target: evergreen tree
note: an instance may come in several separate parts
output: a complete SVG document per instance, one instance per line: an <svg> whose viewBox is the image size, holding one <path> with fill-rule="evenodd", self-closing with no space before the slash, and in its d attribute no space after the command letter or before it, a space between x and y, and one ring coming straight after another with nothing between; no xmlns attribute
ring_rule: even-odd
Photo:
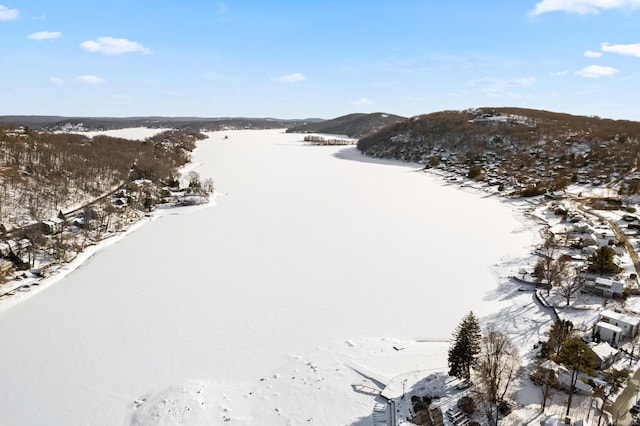
<svg viewBox="0 0 640 426"><path fill-rule="evenodd" d="M476 357L480 353L481 330L477 317L471 311L463 319L456 329L453 334L453 340L448 355L449 375L462 379L469 379L471 367Z"/></svg>
<svg viewBox="0 0 640 426"><path fill-rule="evenodd" d="M586 343L575 337L571 337L565 341L559 354L556 359L556 361L566 366L571 372L571 377L569 389L569 394L565 416L569 416L573 395L576 391L576 385L578 378L580 372L586 372L591 374L596 365L596 355L586 344Z"/></svg>
<svg viewBox="0 0 640 426"><path fill-rule="evenodd" d="M598 249L589 259L590 263L589 267L589 271L601 274L614 274L619 272L620 268L614 261L615 251L609 246L603 246Z"/></svg>

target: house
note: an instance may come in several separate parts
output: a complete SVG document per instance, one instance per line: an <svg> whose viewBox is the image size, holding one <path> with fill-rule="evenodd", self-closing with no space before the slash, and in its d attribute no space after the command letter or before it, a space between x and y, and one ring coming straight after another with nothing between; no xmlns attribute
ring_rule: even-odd
<svg viewBox="0 0 640 426"><path fill-rule="evenodd" d="M12 240L8 240L4 243L0 243L0 254L4 257L8 257L12 253L18 256L24 255L31 246L31 242L25 238L18 241Z"/></svg>
<svg viewBox="0 0 640 426"><path fill-rule="evenodd" d="M598 246L599 244L599 240L595 233L590 233L581 238L583 246Z"/></svg>
<svg viewBox="0 0 640 426"><path fill-rule="evenodd" d="M635 315L621 313L610 310L603 310L600 315L599 321L605 322L620 327L622 331L621 338L632 339L640 334L640 318Z"/></svg>
<svg viewBox="0 0 640 426"><path fill-rule="evenodd" d="M63 229L64 224L64 220L60 219L58 216L49 220L45 220L41 222L42 231L46 234L51 235L55 235L61 233Z"/></svg>
<svg viewBox="0 0 640 426"><path fill-rule="evenodd" d="M608 342L611 346L617 347L620 341L620 338L622 334L622 328L604 321L600 321L595 324L593 334L593 338L597 341L601 341Z"/></svg>
<svg viewBox="0 0 640 426"><path fill-rule="evenodd" d="M547 360L538 367L541 370L554 371L558 381L558 385L561 389L568 390L571 384L571 379L572 373L564 366L556 364L554 361ZM583 395L590 395L592 391L593 387L579 379L575 382L575 391Z"/></svg>
<svg viewBox="0 0 640 426"><path fill-rule="evenodd" d="M596 356L596 367L601 370L603 370L611 366L615 362L616 356L619 351L609 345L609 343L605 341L597 344L591 348Z"/></svg>
<svg viewBox="0 0 640 426"><path fill-rule="evenodd" d="M621 297L624 290L624 283L605 278L599 277L594 281L592 281L585 283L585 289L595 294L600 295L604 297Z"/></svg>

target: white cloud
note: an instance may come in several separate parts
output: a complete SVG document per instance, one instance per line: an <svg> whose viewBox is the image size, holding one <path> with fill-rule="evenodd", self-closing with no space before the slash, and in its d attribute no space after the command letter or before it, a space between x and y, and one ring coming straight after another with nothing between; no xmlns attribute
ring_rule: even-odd
<svg viewBox="0 0 640 426"><path fill-rule="evenodd" d="M373 105L375 104L375 102L368 98L364 97L351 102L354 105L360 106Z"/></svg>
<svg viewBox="0 0 640 426"><path fill-rule="evenodd" d="M618 44L614 45L604 42L606 43L601 43L601 50L605 52L615 53L623 55L633 56L640 57L640 43L632 44Z"/></svg>
<svg viewBox="0 0 640 426"><path fill-rule="evenodd" d="M586 78L595 78L613 75L619 71L618 69L612 67L606 66L590 65L576 72L576 74Z"/></svg>
<svg viewBox="0 0 640 426"><path fill-rule="evenodd" d="M597 14L602 10L621 8L635 8L640 7L640 0L543 0L536 3L534 10L529 13L533 16L549 12L556 12L560 11L572 13L585 14Z"/></svg>
<svg viewBox="0 0 640 426"><path fill-rule="evenodd" d="M16 9L11 9L3 5L0 5L0 21L6 21L13 20L17 19L19 15L19 11Z"/></svg>
<svg viewBox="0 0 640 426"><path fill-rule="evenodd" d="M293 74L288 74L283 76L278 79L278 81L285 83L291 83L303 81L307 79L307 78L304 74L298 73L291 73Z"/></svg>
<svg viewBox="0 0 640 426"><path fill-rule="evenodd" d="M65 80L62 79L57 77L51 77L49 80L50 83L56 85L63 85L66 83Z"/></svg>
<svg viewBox="0 0 640 426"><path fill-rule="evenodd" d="M44 32L39 32L33 33L27 36L28 39L36 40L55 39L61 37L61 33L60 32L56 32L42 31Z"/></svg>
<svg viewBox="0 0 640 426"><path fill-rule="evenodd" d="M76 80L84 83L97 85L106 82L106 80L100 77L92 75L83 75L78 77L77 76Z"/></svg>
<svg viewBox="0 0 640 426"><path fill-rule="evenodd" d="M602 56L602 54L601 52L591 51L589 50L584 52L584 56L588 58L598 58Z"/></svg>
<svg viewBox="0 0 640 426"><path fill-rule="evenodd" d="M96 40L89 40L80 44L81 47L86 50L93 53L101 53L107 55L117 55L126 53L139 52L145 54L151 54L151 50L136 42L130 41L124 38L101 37Z"/></svg>

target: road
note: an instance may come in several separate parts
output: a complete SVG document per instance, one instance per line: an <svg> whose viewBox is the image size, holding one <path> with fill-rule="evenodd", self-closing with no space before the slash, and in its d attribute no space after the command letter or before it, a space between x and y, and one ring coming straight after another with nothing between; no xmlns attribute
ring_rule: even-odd
<svg viewBox="0 0 640 426"><path fill-rule="evenodd" d="M638 370L628 382L625 388L613 404L605 408L612 416L616 425L626 426L631 425L633 421L633 418L629 412L629 410L633 404L638 400L638 387L640 383L640 370Z"/></svg>

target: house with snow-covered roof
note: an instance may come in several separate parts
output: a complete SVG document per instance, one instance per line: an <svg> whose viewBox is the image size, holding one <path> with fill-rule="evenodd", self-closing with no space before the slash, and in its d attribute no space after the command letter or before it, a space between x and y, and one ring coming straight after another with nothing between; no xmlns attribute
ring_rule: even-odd
<svg viewBox="0 0 640 426"><path fill-rule="evenodd" d="M42 221L41 224L42 229L45 234L53 235L58 234L63 230L64 221L58 217L56 217L51 219Z"/></svg>
<svg viewBox="0 0 640 426"><path fill-rule="evenodd" d="M622 328L604 321L599 321L594 325L593 336L594 340L602 342L602 341L607 342L611 345L615 347L619 344L622 333Z"/></svg>
<svg viewBox="0 0 640 426"><path fill-rule="evenodd" d="M590 281L585 284L585 289L595 294L600 295L604 297L618 297L622 296L624 289L624 282L616 281L602 277L598 277L594 281Z"/></svg>
<svg viewBox="0 0 640 426"><path fill-rule="evenodd" d="M615 361L617 355L619 351L611 346L607 341L601 342L592 347L591 348L594 353L596 357L596 367L602 370L607 368L611 366Z"/></svg>
<svg viewBox="0 0 640 426"><path fill-rule="evenodd" d="M640 316L630 314L622 313L611 310L605 310L600 313L599 322L605 322L620 327L621 331L621 338L632 339L640 334Z"/></svg>

